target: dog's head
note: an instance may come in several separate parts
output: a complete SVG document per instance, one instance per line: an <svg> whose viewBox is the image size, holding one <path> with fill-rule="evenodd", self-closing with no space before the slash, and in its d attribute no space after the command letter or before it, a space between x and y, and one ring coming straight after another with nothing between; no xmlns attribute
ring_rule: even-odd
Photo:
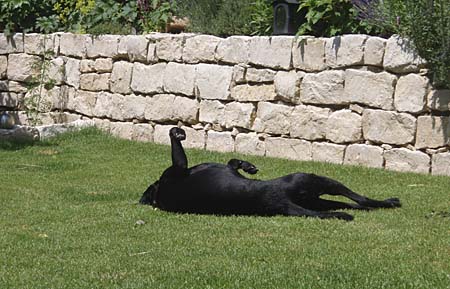
<svg viewBox="0 0 450 289"><path fill-rule="evenodd" d="M144 204L153 206L154 207L158 207L157 194L158 194L159 186L159 181L156 181L156 182L149 186L145 192L143 194L139 202L140 204Z"/></svg>

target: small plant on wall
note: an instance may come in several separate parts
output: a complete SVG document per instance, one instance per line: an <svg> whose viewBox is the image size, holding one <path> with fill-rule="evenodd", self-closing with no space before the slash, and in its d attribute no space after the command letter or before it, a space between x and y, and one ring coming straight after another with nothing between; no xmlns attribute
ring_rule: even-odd
<svg viewBox="0 0 450 289"><path fill-rule="evenodd" d="M49 77L50 59L53 55L53 51L49 51L45 45L49 36L45 35L43 40L44 46L44 52L42 58L34 63L32 69L38 73L32 76L26 83L27 91L25 95L23 104L29 124L34 126L37 125L42 124L40 114L44 112L49 112L52 108L51 100L48 99L49 91L55 87L56 81Z"/></svg>

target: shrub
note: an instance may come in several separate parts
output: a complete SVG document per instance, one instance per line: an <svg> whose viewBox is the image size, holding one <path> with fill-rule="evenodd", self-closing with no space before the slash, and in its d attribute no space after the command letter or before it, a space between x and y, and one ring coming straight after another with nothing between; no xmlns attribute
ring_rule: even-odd
<svg viewBox="0 0 450 289"><path fill-rule="evenodd" d="M165 31L168 24L171 20L175 12L176 8L176 4L174 1L154 0L138 0L137 3L139 18L140 27L144 32L161 31Z"/></svg>
<svg viewBox="0 0 450 289"><path fill-rule="evenodd" d="M431 70L431 77L436 87L450 87L450 0L375 0L373 1L357 1L362 3L356 4L363 17L365 22L377 26L386 33L395 33L407 38L411 39L419 55L429 63Z"/></svg>
<svg viewBox="0 0 450 289"><path fill-rule="evenodd" d="M187 0L183 1L178 1L178 13L182 16L186 16L190 19L189 31L194 32L210 34L219 36L240 35L267 35L271 34L272 16L272 10L270 1L262 0L251 0L233 1L219 0L215 1L205 0Z"/></svg>
<svg viewBox="0 0 450 289"><path fill-rule="evenodd" d="M52 5L51 1L31 0L2 0L0 3L0 31L3 31L6 35L10 35L14 32L28 32L37 30L36 23L38 18L51 15L52 11Z"/></svg>
<svg viewBox="0 0 450 289"><path fill-rule="evenodd" d="M373 29L371 24L367 23L361 23L361 21L357 19L358 11L349 0L304 0L300 3L299 10L305 14L305 22L300 26L297 35L306 35L323 36L327 37L332 36L351 33L363 33L370 34Z"/></svg>

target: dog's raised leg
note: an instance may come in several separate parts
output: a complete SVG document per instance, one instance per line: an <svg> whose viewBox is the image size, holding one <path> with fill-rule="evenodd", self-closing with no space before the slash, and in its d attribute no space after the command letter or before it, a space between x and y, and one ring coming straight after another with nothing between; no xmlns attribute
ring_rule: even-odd
<svg viewBox="0 0 450 289"><path fill-rule="evenodd" d="M172 170L178 172L183 172L187 170L188 163L186 155L181 143L182 140L185 140L186 136L185 132L182 128L174 127L169 131L169 135L171 142L171 148L172 166Z"/></svg>

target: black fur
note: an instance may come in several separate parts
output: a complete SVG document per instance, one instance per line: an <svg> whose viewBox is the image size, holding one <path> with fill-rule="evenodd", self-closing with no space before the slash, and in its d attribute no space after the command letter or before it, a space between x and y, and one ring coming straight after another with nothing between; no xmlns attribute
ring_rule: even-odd
<svg viewBox="0 0 450 289"><path fill-rule="evenodd" d="M381 201L371 199L357 194L338 182L326 177L303 173L296 173L267 181L249 179L240 174L237 170L241 169L250 174L254 174L259 170L249 162L235 159L230 160L227 165L215 163L205 163L189 168L187 166L187 159L181 143L186 137L184 130L175 127L170 130L170 134L172 149L172 166L165 170L160 179L148 187L141 198L139 203L151 205L167 211L183 213L215 214L226 215L252 215L271 216L275 215L300 216L327 218L337 218L347 220L352 220L353 216L343 212L336 212L331 210L344 209L357 209L368 210L374 208L392 208L401 206L399 199L393 198ZM324 194L345 196L356 203L349 203L327 200L319 198Z"/></svg>

